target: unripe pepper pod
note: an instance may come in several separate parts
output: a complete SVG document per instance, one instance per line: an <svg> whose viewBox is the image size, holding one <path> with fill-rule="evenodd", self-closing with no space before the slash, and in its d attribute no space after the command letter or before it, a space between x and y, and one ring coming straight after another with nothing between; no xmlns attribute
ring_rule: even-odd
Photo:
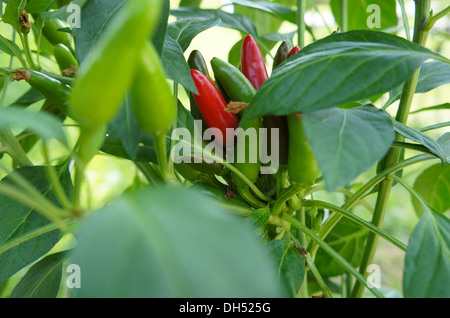
<svg viewBox="0 0 450 318"><path fill-rule="evenodd" d="M283 41L280 45L274 57L272 72L276 68L287 59L291 49L287 41Z"/></svg>
<svg viewBox="0 0 450 318"><path fill-rule="evenodd" d="M254 39L251 35L247 35L244 40L242 45L241 58L242 72L252 84L256 90L267 80L268 76L265 64L264 59L258 45Z"/></svg>
<svg viewBox="0 0 450 318"><path fill-rule="evenodd" d="M176 104L169 85L166 80L166 76L158 54L152 44L146 43L139 58L138 69L133 83L130 90L131 101L136 119L143 131L152 135L165 134L169 129L173 123L176 115Z"/></svg>
<svg viewBox="0 0 450 318"><path fill-rule="evenodd" d="M147 41L152 35L159 19L162 4L160 0L135 0L126 4L116 15L98 41L83 61L78 71L78 75L74 85L74 91L71 97L71 103L73 115L81 125L93 128L106 124L114 117L124 101L126 92L132 83L136 72L141 51Z"/></svg>
<svg viewBox="0 0 450 318"><path fill-rule="evenodd" d="M204 74L196 70L191 70L191 74L199 94L194 94L194 98L201 114L209 128L218 128L221 134L214 134L216 142L225 147L231 147L234 143L234 132L232 136L227 136L226 130L229 128L236 129L239 124L239 118L233 113L226 111L227 106L226 102L212 81Z"/></svg>
<svg viewBox="0 0 450 318"><path fill-rule="evenodd" d="M73 55L71 51L68 47L61 43L60 43L54 46L54 55L57 62L63 75L68 76L74 76L77 70L78 64L77 60L76 59Z"/></svg>

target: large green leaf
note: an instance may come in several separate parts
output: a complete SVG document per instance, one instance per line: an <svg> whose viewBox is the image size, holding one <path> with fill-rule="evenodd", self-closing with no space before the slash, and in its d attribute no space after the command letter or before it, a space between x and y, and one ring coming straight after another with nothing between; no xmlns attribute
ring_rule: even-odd
<svg viewBox="0 0 450 318"><path fill-rule="evenodd" d="M3 22L12 25L19 33L21 29L19 22L19 17L27 2L26 0L12 0L7 3L2 19Z"/></svg>
<svg viewBox="0 0 450 318"><path fill-rule="evenodd" d="M364 251L364 244L368 234L368 230L353 222L343 217L330 233L325 240L327 243L354 267L358 267L360 265ZM320 249L317 254L315 263L320 273L325 277L334 277L346 273L346 269L343 267L324 251Z"/></svg>
<svg viewBox="0 0 450 318"><path fill-rule="evenodd" d="M286 20L296 25L296 12L288 6L280 3L269 1L264 1L258 0L260 1L238 0L231 0L232 3L261 11L268 13L282 20Z"/></svg>
<svg viewBox="0 0 450 318"><path fill-rule="evenodd" d="M170 0L163 0L163 7L160 21L158 26L152 39L153 45L154 43L155 48L161 57L162 54L164 43L167 31L168 20L170 11Z"/></svg>
<svg viewBox="0 0 450 318"><path fill-rule="evenodd" d="M9 107L5 108L0 108L0 129L7 129L11 127L17 127L24 128L35 133L45 140L47 141L54 138L62 143L67 145L67 139L64 131L62 127L60 119L47 113L30 111L19 107Z"/></svg>
<svg viewBox="0 0 450 318"><path fill-rule="evenodd" d="M134 114L133 108L131 104L131 100L127 94L124 104L120 110L110 124L117 135L120 139L125 151L130 158L134 159L138 151L139 141L141 137L142 132L138 124Z"/></svg>
<svg viewBox="0 0 450 318"><path fill-rule="evenodd" d="M208 18L204 19L196 17L194 18L180 19L168 25L167 32L173 39L179 43L184 52L189 46L191 42L199 33L215 26L219 25L221 21L219 17Z"/></svg>
<svg viewBox="0 0 450 318"><path fill-rule="evenodd" d="M76 29L75 35L77 54L80 61L84 60L84 59L90 50L95 44L109 23L126 2L123 0L96 0L94 1L90 0L84 5L81 11L81 28Z"/></svg>
<svg viewBox="0 0 450 318"><path fill-rule="evenodd" d="M110 205L96 212L84 222L77 234L78 244L71 262L79 265L82 269L83 287L77 291L77 297L251 297L278 297L276 275L263 248L240 218L227 213L213 205L201 195L194 191L176 187L166 187L142 190L122 198Z"/></svg>
<svg viewBox="0 0 450 318"><path fill-rule="evenodd" d="M16 286L9 297L13 298L55 298L57 295L60 287L62 275L62 266L68 255L67 251L50 255L41 260L30 268L26 274Z"/></svg>
<svg viewBox="0 0 450 318"><path fill-rule="evenodd" d="M350 109L333 108L304 114L304 127L306 136L310 144L326 183L327 189L331 191L346 185L361 173L367 170L386 154L395 137L390 116L372 106L364 106Z"/></svg>
<svg viewBox="0 0 450 318"><path fill-rule="evenodd" d="M374 31L351 31L346 33L335 33L310 45L277 68L271 76L260 88L244 114L241 124L251 119L267 115L285 115L300 112L307 112L339 106L343 104L365 99L390 90L407 80L424 61L431 58L446 59L418 45L393 35Z"/></svg>
<svg viewBox="0 0 450 318"><path fill-rule="evenodd" d="M416 93L424 93L434 89L442 85L449 84L450 82L450 65L440 62L433 61L435 62L428 62L423 64L421 68L417 85ZM389 92L389 99L386 103L384 107L390 105L396 101L400 99L402 93L403 85L402 85L394 89Z"/></svg>
<svg viewBox="0 0 450 318"><path fill-rule="evenodd" d="M436 164L423 171L416 179L413 187L421 196L429 206L438 212L443 213L450 209L450 165L446 163L443 167L442 164ZM417 215L422 216L423 212L422 204L413 197L413 205Z"/></svg>
<svg viewBox="0 0 450 318"><path fill-rule="evenodd" d="M436 157L440 158L443 163L446 161L446 155L444 150L438 142L424 133L416 129L406 126L397 121L393 120L392 119L395 131L404 137L416 142L424 146L430 150Z"/></svg>
<svg viewBox="0 0 450 318"><path fill-rule="evenodd" d="M372 18L379 17L379 29L384 29L397 26L398 20L396 9L397 1L395 0L348 0L347 25L349 30L366 29L371 29L369 22L373 23ZM338 25L341 25L340 16L339 0L331 0L331 6L332 12ZM378 7L368 7L375 4Z"/></svg>
<svg viewBox="0 0 450 318"><path fill-rule="evenodd" d="M292 244L285 241L277 240L268 243L266 246L270 254L274 261L274 264L278 274L278 281L283 297L295 298L305 277L305 265L300 253Z"/></svg>
<svg viewBox="0 0 450 318"><path fill-rule="evenodd" d="M18 239L37 229L46 225L50 224L50 221L34 210L8 197L0 196L0 247L15 239ZM39 258L44 255L58 242L61 237L61 233L58 229L47 233L26 241L13 247L0 255L0 282L11 276L21 269L35 261ZM13 172L18 173L24 178L48 199L58 205L56 197L47 179L46 168L35 165L34 167L22 167ZM63 170L59 178L63 187L69 196L72 189L72 183L69 171ZM0 182L11 184L11 180L8 175Z"/></svg>
<svg viewBox="0 0 450 318"><path fill-rule="evenodd" d="M405 297L412 298L450 298L450 264L450 221L446 216L435 213L424 207L424 213L412 233L409 242L405 258L404 274L403 279L403 292Z"/></svg>
<svg viewBox="0 0 450 318"><path fill-rule="evenodd" d="M234 29L240 31L246 34L250 34L256 38L257 38L257 31L254 25L251 20L244 16L239 14L234 14L226 12L222 10L207 10L195 8L179 8L171 10L171 15L172 15L180 19L194 18L198 17L205 18L220 18L221 22L220 22L219 26Z"/></svg>
<svg viewBox="0 0 450 318"><path fill-rule="evenodd" d="M162 63L168 78L181 85L191 92L198 93L190 73L189 67L184 56L183 50L177 42L167 33L164 43L162 59Z"/></svg>

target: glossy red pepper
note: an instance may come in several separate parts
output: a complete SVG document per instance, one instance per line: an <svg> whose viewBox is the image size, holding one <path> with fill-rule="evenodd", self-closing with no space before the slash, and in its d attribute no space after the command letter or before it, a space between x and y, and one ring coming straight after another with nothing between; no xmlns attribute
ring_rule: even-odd
<svg viewBox="0 0 450 318"><path fill-rule="evenodd" d="M228 147L232 147L234 144L234 138L228 137L226 133L226 128L231 128L236 129L239 124L239 120L238 116L230 112L226 111L227 106L226 102L212 81L204 74L196 70L191 70L191 74L199 94L194 94L194 98L201 114L209 128L216 128L220 130L221 134L214 134L216 141L223 146Z"/></svg>
<svg viewBox="0 0 450 318"><path fill-rule="evenodd" d="M294 46L291 50L288 55L288 59L294 55L300 52L301 48L298 46Z"/></svg>
<svg viewBox="0 0 450 318"><path fill-rule="evenodd" d="M267 80L268 76L267 70L265 64L264 59L258 45L254 39L251 35L247 35L244 40L242 45L241 58L242 72L252 84L256 90Z"/></svg>

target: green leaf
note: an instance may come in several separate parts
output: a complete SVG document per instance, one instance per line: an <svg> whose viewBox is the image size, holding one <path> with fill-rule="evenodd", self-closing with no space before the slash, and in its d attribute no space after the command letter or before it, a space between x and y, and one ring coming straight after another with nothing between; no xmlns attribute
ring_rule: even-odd
<svg viewBox="0 0 450 318"><path fill-rule="evenodd" d="M422 132L413 128L406 126L392 119L395 131L404 137L416 142L426 147L437 157L444 163L446 160L446 155L440 144L435 140Z"/></svg>
<svg viewBox="0 0 450 318"><path fill-rule="evenodd" d="M60 287L62 275L62 265L68 256L68 252L61 252L59 253L53 254L46 257L31 267L25 275L16 286L12 292L9 298L55 298L57 295Z"/></svg>
<svg viewBox="0 0 450 318"><path fill-rule="evenodd" d="M282 20L286 20L296 25L296 12L288 6L284 5L280 3L268 1L260 1L238 0L231 0L232 3L251 8L268 13Z"/></svg>
<svg viewBox="0 0 450 318"><path fill-rule="evenodd" d="M411 235L405 257L405 261L403 281L403 292L405 297L410 298L450 298L450 290L448 287L450 284L450 220L443 215L435 213L426 208L423 215L414 229Z"/></svg>
<svg viewBox="0 0 450 318"><path fill-rule="evenodd" d="M44 12L41 13L41 17L44 19L48 19L53 18L59 19L63 21L67 21L70 16L73 12L67 9L69 9L69 5L73 4L78 6L81 8L88 2L100 2L96 0L95 1L83 0L72 0L69 4L62 7L57 10L53 10ZM97 14L102 13L99 17L101 20L106 11L98 11L92 13ZM114 0L111 1L107 0L105 1L99 0L105 3L108 2L113 2ZM80 19L83 20L83 18ZM121 0L124 1L126 0Z"/></svg>
<svg viewBox="0 0 450 318"><path fill-rule="evenodd" d="M47 141L54 138L66 145L67 145L67 139L64 131L62 128L61 121L54 116L48 114L43 112L36 112L27 110L20 107L8 107L6 108L0 108L0 129L7 129L12 127L10 126L24 128L35 133L45 140Z"/></svg>
<svg viewBox="0 0 450 318"><path fill-rule="evenodd" d="M152 39L153 45L161 57L162 53L165 39L167 31L168 21L170 10L170 0L163 0L163 7L160 21L158 26Z"/></svg>
<svg viewBox="0 0 450 318"><path fill-rule="evenodd" d="M79 265L83 274L83 287L77 291L76 297L196 297L278 297L276 276L264 251L263 247L243 223L241 219L216 207L195 191L177 187L165 187L142 190L121 198L114 203L96 212L84 222L77 234L78 244L71 262Z"/></svg>
<svg viewBox="0 0 450 318"><path fill-rule="evenodd" d="M300 112L306 112L335 107L348 103L366 99L389 90L399 85L409 78L424 61L431 58L446 59L418 45L401 38L385 33L373 31L351 31L346 33L335 33L310 45L277 68L271 76L261 87L248 107L241 121L241 126L249 120L267 115L285 115Z"/></svg>
<svg viewBox="0 0 450 318"><path fill-rule="evenodd" d="M180 19L194 18L198 17L207 18L220 18L221 22L220 22L219 26L234 29L240 31L246 34L250 34L256 38L258 38L256 29L254 25L251 20L244 16L239 14L234 14L226 12L222 10L206 10L195 8L179 8L171 10L171 15L172 15Z"/></svg>
<svg viewBox="0 0 450 318"><path fill-rule="evenodd" d="M23 11L27 2L26 0L10 0L6 6L2 19L3 22L12 25L16 31L20 32L21 28L19 22L20 13Z"/></svg>
<svg viewBox="0 0 450 318"><path fill-rule="evenodd" d="M7 39L1 35L0 36L1 40L0 41L0 50L5 53L11 56L16 56L15 52L13 52L13 50L14 48L16 52L20 54L21 53L21 49L19 47L16 43L11 41L12 40ZM12 49L6 44L5 43L6 40L9 44L9 45L13 47L13 49Z"/></svg>
<svg viewBox="0 0 450 318"><path fill-rule="evenodd" d="M329 234L325 240L325 242L337 252L354 267L358 267L360 265L364 251L364 245L368 234L368 230L353 222L345 218L342 218ZM334 277L346 273L346 269L343 267L328 254L320 249L317 253L315 263L320 273L325 277Z"/></svg>
<svg viewBox="0 0 450 318"><path fill-rule="evenodd" d="M450 83L450 65L440 62L433 61L435 62L428 62L423 64L421 68L417 85L416 93L424 93L432 90L442 85ZM389 99L386 103L384 107L388 106L400 99L402 93L403 85L400 85L394 89L389 92Z"/></svg>
<svg viewBox="0 0 450 318"><path fill-rule="evenodd" d="M299 251L286 241L276 240L268 243L266 246L269 251L269 255L273 258L275 267L278 273L279 288L281 289L282 297L295 298L305 277L305 267L304 262Z"/></svg>
<svg viewBox="0 0 450 318"><path fill-rule="evenodd" d="M81 63L82 62L90 50L95 44L109 23L126 2L123 0L97 0L95 1L89 1L82 7L81 14L81 28L77 28L75 31L75 40L77 51L77 55Z"/></svg>
<svg viewBox="0 0 450 318"><path fill-rule="evenodd" d="M371 29L368 22L374 23L373 17L379 17L379 28L374 27L378 29L384 29L397 26L398 20L396 9L397 0L351 0L348 5L347 20L347 25L349 30L366 29ZM332 12L338 25L341 25L340 16L339 0L331 0L331 6ZM373 11L374 8L369 8L370 5L377 5L376 12ZM378 11L379 16L375 15Z"/></svg>
<svg viewBox="0 0 450 318"><path fill-rule="evenodd" d="M442 148L445 155L447 164L450 164L450 132L447 132L438 139L437 142L441 147Z"/></svg>
<svg viewBox="0 0 450 318"><path fill-rule="evenodd" d="M131 104L131 100L127 94L124 104L116 116L111 122L110 124L119 137L124 148L130 158L134 159L138 151L138 146L139 142L142 132L138 124L134 114L133 108Z"/></svg>
<svg viewBox="0 0 450 318"><path fill-rule="evenodd" d="M269 207L265 207L267 208L261 208L256 210L249 216L247 220L247 224L253 229L257 229L261 227L266 224L270 217L270 212L271 212Z"/></svg>
<svg viewBox="0 0 450 318"><path fill-rule="evenodd" d="M438 212L443 213L450 209L450 165L446 163L443 167L441 164L436 164L423 171L416 179L413 187L421 196L429 206ZM422 204L416 199L412 197L413 206L418 216L422 216L423 212Z"/></svg>
<svg viewBox="0 0 450 318"><path fill-rule="evenodd" d="M167 28L167 34L171 36L174 40L178 42L184 52L189 46L191 42L199 33L220 24L221 20L217 17L207 19L197 18L190 19L192 18L182 19L178 20L169 24Z"/></svg>
<svg viewBox="0 0 450 318"><path fill-rule="evenodd" d="M26 5L25 10L30 14L39 14L50 9L52 5L57 1L55 0L29 0L27 4Z"/></svg>
<svg viewBox="0 0 450 318"><path fill-rule="evenodd" d="M171 36L167 34L164 44L162 60L163 65L168 78L182 85L188 90L194 93L198 93L190 73L189 67L184 56L183 50L180 46Z"/></svg>
<svg viewBox="0 0 450 318"><path fill-rule="evenodd" d="M46 225L50 224L50 221L34 210L8 197L0 196L0 247L15 239L22 237L35 230ZM58 242L62 235L58 229L47 233L26 241L8 250L0 255L0 282L6 279L44 255ZM48 199L58 205L56 197L48 181L45 167L37 166L32 167L23 167L15 170L14 173L18 173L30 183L41 193ZM61 172L60 179L63 187L69 197L72 190L72 183L70 173L66 170ZM1 182L11 184L10 176L6 176Z"/></svg>
<svg viewBox="0 0 450 318"><path fill-rule="evenodd" d="M345 186L360 174L368 169L384 156L389 149L395 137L390 116L372 106L364 106L350 109L333 108L304 114L304 127L306 136L315 156L326 183L327 189L332 191L341 186Z"/></svg>

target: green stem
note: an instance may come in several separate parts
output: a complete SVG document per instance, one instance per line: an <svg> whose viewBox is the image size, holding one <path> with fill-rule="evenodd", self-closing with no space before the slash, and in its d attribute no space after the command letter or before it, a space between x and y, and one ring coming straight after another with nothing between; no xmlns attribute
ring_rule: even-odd
<svg viewBox="0 0 450 318"><path fill-rule="evenodd" d="M173 93L175 101L175 104L178 105L178 100L179 84L174 82L173 87ZM175 175L175 171L174 164L172 156L169 156L169 170L172 175ZM178 114L177 114L176 113L172 127L172 131L173 131L177 128L178 124ZM175 140L171 140L171 142L170 149L174 149L175 145ZM177 111L176 112L178 113L178 107L177 106Z"/></svg>
<svg viewBox="0 0 450 318"><path fill-rule="evenodd" d="M161 181L161 176L149 163L145 163L135 162L135 164L150 184L155 185L160 181Z"/></svg>
<svg viewBox="0 0 450 318"><path fill-rule="evenodd" d="M406 37L407 40L411 41L411 33L408 18L404 2L404 0L399 0L399 4L401 9L402 17L402 22L403 24Z"/></svg>
<svg viewBox="0 0 450 318"><path fill-rule="evenodd" d="M303 48L305 44L305 40L306 26L304 18L304 16L306 12L306 0L298 0L296 1L297 5L297 21L298 31L297 29L298 37L298 44L300 48Z"/></svg>
<svg viewBox="0 0 450 318"><path fill-rule="evenodd" d="M19 53L16 49L7 39L0 35L0 40L5 46L9 48L14 55L19 61L23 68L28 68L27 65L26 61L23 58L20 52ZM14 37L16 36L13 36L13 40L14 42ZM14 35L16 34L14 33L13 33Z"/></svg>
<svg viewBox="0 0 450 318"><path fill-rule="evenodd" d="M158 163L160 168L163 179L166 183L170 183L174 182L175 178L171 173L169 169L167 153L166 135L165 133L161 133L154 136L155 140L155 146Z"/></svg>
<svg viewBox="0 0 450 318"><path fill-rule="evenodd" d="M305 253L305 258L308 265L312 273L320 287L323 293L326 297L327 298L333 298L329 288L328 288L321 275L314 263L314 262L309 253ZM304 282L305 284L306 280L306 278Z"/></svg>
<svg viewBox="0 0 450 318"><path fill-rule="evenodd" d="M402 124L406 124L417 86L420 70L420 66L410 79L405 84L403 89L397 114L395 119ZM421 46L425 46L429 31L423 29L428 17L430 10L431 0L416 0L415 5L416 9L413 41ZM374 212L372 220L372 224L379 228L383 227L384 220L386 212L391 189L393 182L393 178L386 178L380 185ZM373 262L378 244L379 237L371 232L367 238L364 252L360 268L360 273L365 274L369 265ZM401 157L401 153L399 148L391 148L385 158L384 170L398 163ZM359 282L355 282L351 295L354 298L361 298L364 292L364 286ZM403 137L397 134L396 141L403 141Z"/></svg>
<svg viewBox="0 0 450 318"><path fill-rule="evenodd" d="M348 210L355 206L358 202L376 186L381 182L388 176L394 174L398 171L402 170L409 166L423 161L432 159L436 159L436 157L424 154L423 155L419 155L400 162L381 172L364 185L352 196L346 201L342 207L343 210ZM326 220L324 224L322 225L318 235L320 239L324 240L337 223L340 221L343 216L340 214L334 214ZM316 253L319 247L318 245L311 241L307 249L311 254L314 259Z"/></svg>
<svg viewBox="0 0 450 318"><path fill-rule="evenodd" d="M20 144L16 138L13 134L8 128L4 130L0 131L0 140L4 145L8 153L19 166L31 166L33 165Z"/></svg>
<svg viewBox="0 0 450 318"><path fill-rule="evenodd" d="M348 0L339 0L339 12L341 32L347 32L348 30Z"/></svg>
<svg viewBox="0 0 450 318"><path fill-rule="evenodd" d="M48 149L45 141L44 140L42 147L43 156L46 164L45 166L49 180L52 185L53 189L61 204L65 209L70 210L72 206L62 186L57 173L53 165L52 167L50 160Z"/></svg>
<svg viewBox="0 0 450 318"><path fill-rule="evenodd" d="M23 49L29 68L34 70L37 69L35 64L34 63L29 45L28 35L26 34L21 34L20 37L22 43Z"/></svg>
<svg viewBox="0 0 450 318"><path fill-rule="evenodd" d="M8 241L0 245L0 255L17 246L32 239L33 239L50 232L61 228L56 225L52 223L46 225L26 233L25 235L19 237ZM61 221L64 222L64 228L66 228L73 222L71 221Z"/></svg>
<svg viewBox="0 0 450 318"><path fill-rule="evenodd" d="M263 202L254 197L250 191L249 187L248 186L244 186L242 187L238 187L238 189L237 189L239 194L243 199L254 207L257 208L265 208L266 206L267 205Z"/></svg>
<svg viewBox="0 0 450 318"><path fill-rule="evenodd" d="M429 18L429 19L424 28L425 31L430 31L439 19L443 18L446 15L450 13L450 6L447 6L446 8L435 15Z"/></svg>
<svg viewBox="0 0 450 318"><path fill-rule="evenodd" d="M303 185L297 184L292 184L290 187L281 192L280 196L276 200L272 209L272 215L280 215L281 213L283 203L287 201L292 197L300 193L305 189Z"/></svg>
<svg viewBox="0 0 450 318"><path fill-rule="evenodd" d="M293 217L283 213L282 219L290 223L294 226L306 234L310 239L314 241L328 254L337 262L341 265L350 273L360 282L370 290L376 297L381 298L385 298L377 289L370 286L365 278L349 263L338 253L325 242L319 238L318 238L316 234L305 225L301 223Z"/></svg>
<svg viewBox="0 0 450 318"><path fill-rule="evenodd" d="M352 213L339 207L327 202L315 200L307 200L302 204L306 207L316 207L326 209L340 214L358 224L370 231L378 235L394 245L400 249L406 251L407 246L397 239L386 233L372 224L364 220Z"/></svg>

